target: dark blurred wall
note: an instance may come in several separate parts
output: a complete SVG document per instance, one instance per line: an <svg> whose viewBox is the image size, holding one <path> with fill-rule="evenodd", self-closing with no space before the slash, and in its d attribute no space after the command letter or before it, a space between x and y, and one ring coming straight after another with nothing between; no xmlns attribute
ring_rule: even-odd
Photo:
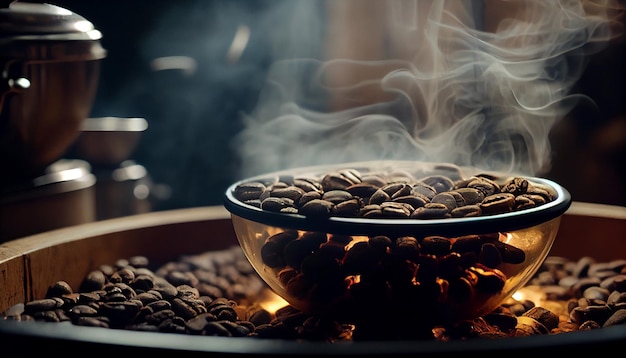
<svg viewBox="0 0 626 358"><path fill-rule="evenodd" d="M151 0L114 1L98 0L64 0L50 2L74 11L92 21L103 34L102 44L109 52L103 63L99 90L92 116L142 116L150 123L134 156L137 162L146 166L153 180L171 187L172 197L156 205L155 210L221 204L223 190L236 178L237 159L228 148L230 138L241 129L240 116L252 110L270 64L276 59L271 51L277 39L291 35L282 25L288 22L290 9L296 8L299 1L279 0L229 1L181 0L173 1ZM592 98L598 106L582 104L555 127L552 133L553 163L547 177L555 180L571 191L574 200L626 206L626 146L625 41L616 41L615 45L593 56L576 89ZM180 70L153 71L149 62L157 57L181 55L196 59L197 67L192 75ZM240 58L234 63L227 61L226 54L240 25L250 28L250 38ZM316 55L320 48L312 45L306 53L293 54L304 57ZM281 5L284 13L274 16L260 16Z"/></svg>
<svg viewBox="0 0 626 358"><path fill-rule="evenodd" d="M231 1L223 0L144 0L122 1L96 0L62 0L48 2L76 12L92 22L103 34L102 44L108 53L102 64L99 90L91 116L145 117L149 124L133 157L140 164L144 165L153 181L171 188L171 198L156 202L154 210L221 204L223 191L235 180L236 159L228 147L230 138L241 128L240 117L252 109L269 65L273 61L272 42L288 33L281 25L298 1L270 0ZM169 69L156 71L150 67L151 60L168 56L187 56L195 60L195 69ZM239 58L228 58L227 53L240 26L249 28L249 38Z"/></svg>
<svg viewBox="0 0 626 358"><path fill-rule="evenodd" d="M553 149L551 171L546 175L563 185L572 193L572 200L626 206L626 39L622 37L603 50L589 57L588 65L573 92L586 94L593 102L583 101L567 116L554 127L550 136Z"/></svg>

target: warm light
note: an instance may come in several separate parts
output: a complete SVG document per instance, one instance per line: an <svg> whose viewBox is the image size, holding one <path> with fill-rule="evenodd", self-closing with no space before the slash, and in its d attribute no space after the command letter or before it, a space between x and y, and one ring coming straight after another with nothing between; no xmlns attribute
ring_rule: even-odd
<svg viewBox="0 0 626 358"><path fill-rule="evenodd" d="M504 243L510 243L513 237L511 233L500 233L500 241Z"/></svg>
<svg viewBox="0 0 626 358"><path fill-rule="evenodd" d="M545 293L540 287L531 285L527 286L521 288L515 292L512 296L513 299L520 302L527 300L529 300L535 303L535 305L541 305L546 299Z"/></svg>
<svg viewBox="0 0 626 358"><path fill-rule="evenodd" d="M288 302L270 290L264 290L259 299L258 304L261 307L265 310L273 314L280 309L288 305Z"/></svg>

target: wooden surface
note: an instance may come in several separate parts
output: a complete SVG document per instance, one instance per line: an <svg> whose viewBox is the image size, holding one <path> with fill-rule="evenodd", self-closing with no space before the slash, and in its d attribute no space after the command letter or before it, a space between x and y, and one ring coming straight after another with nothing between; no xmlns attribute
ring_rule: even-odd
<svg viewBox="0 0 626 358"><path fill-rule="evenodd" d="M69 227L6 242L0 245L0 313L15 304L43 297L49 285L64 279L76 290L88 272L102 264L111 264L120 259L140 255L148 257L153 265L159 265L176 259L181 255L221 249L237 244L229 214L222 206L216 206L147 213ZM576 259L586 255L602 261L617 259L626 259L626 208L584 203L573 203L571 208L562 218L560 229L550 254Z"/></svg>
<svg viewBox="0 0 626 358"><path fill-rule="evenodd" d="M149 213L107 220L60 229L7 242L0 245L0 313L15 304L43 297L49 285L60 280L65 280L76 290L79 286L81 281L88 272L102 264L111 264L119 259L139 255L147 256L153 265L159 265L182 255L226 248L237 243L232 227L229 214L221 207L206 207Z"/></svg>

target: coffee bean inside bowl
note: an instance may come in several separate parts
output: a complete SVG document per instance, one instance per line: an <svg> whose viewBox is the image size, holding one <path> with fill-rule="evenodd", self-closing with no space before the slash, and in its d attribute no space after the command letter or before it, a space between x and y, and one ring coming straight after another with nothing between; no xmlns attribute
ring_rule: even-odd
<svg viewBox="0 0 626 358"><path fill-rule="evenodd" d="M350 217L435 219L486 216L529 209L552 201L558 196L554 189L546 185L518 176L502 178L491 175L476 175L465 179L459 176L429 175L419 178L409 173L385 172L377 173L363 172L356 169L347 168L317 175L284 175L274 178L245 181L235 186L233 194L238 201L273 212L299 214L310 217Z"/></svg>

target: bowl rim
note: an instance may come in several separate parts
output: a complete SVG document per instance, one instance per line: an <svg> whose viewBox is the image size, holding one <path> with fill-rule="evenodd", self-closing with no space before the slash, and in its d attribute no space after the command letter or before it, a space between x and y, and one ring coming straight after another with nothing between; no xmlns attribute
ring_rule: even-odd
<svg viewBox="0 0 626 358"><path fill-rule="evenodd" d="M240 201L234 195L235 188L240 184L258 180L264 180L281 175L299 173L309 173L321 170L328 171L338 168L348 169L354 166L371 165L381 165L376 161L365 162L345 163L302 167L272 172L254 176L237 181L228 187L223 198L224 207L233 215L252 221L275 227L308 231L320 231L336 234L373 236L377 235L398 236L408 235L413 236L420 236L439 235L452 237L473 234L485 234L497 232L507 232L524 229L538 225L559 217L570 207L572 199L570 194L564 187L549 179L538 177L519 175L514 176L523 177L535 183L546 185L554 189L557 194L555 200L536 207L512 212L474 217L434 219L390 218L379 218L347 217L331 216L327 218L313 218L298 214L271 212ZM392 161L386 161L383 163L414 164L419 164L422 162ZM429 165L433 163L423 163Z"/></svg>

